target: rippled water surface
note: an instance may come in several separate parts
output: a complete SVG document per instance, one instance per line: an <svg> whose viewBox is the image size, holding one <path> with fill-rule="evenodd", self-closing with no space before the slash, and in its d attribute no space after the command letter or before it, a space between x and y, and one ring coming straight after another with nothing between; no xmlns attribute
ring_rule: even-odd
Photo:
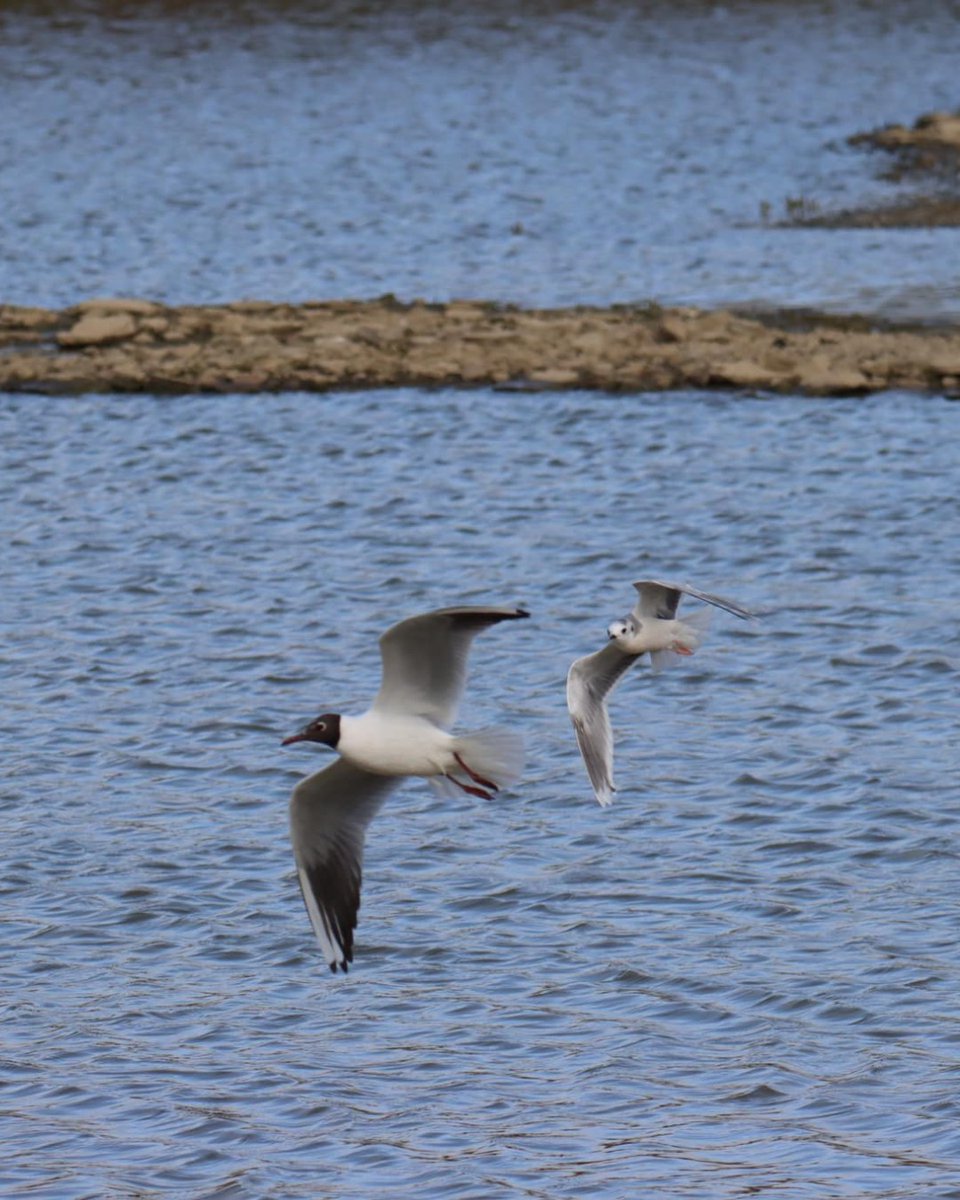
<svg viewBox="0 0 960 1200"><path fill-rule="evenodd" d="M943 1197L960 1195L960 994L957 716L960 588L955 405L905 395L827 402L676 396L397 394L210 398L0 398L0 502L6 546L2 615L2 1024L0 1189L17 1196L414 1197ZM506 719L526 733L529 763L523 783L494 802L438 799L419 782L403 786L371 829L355 969L334 979L315 948L293 874L285 820L289 789L323 754L278 741L321 706L357 710L378 685L377 634L394 619L438 604L485 601L525 603L534 617L478 640L463 725ZM565 712L562 681L571 658L600 646L607 621L630 606L632 579L654 572L689 578L761 610L751 626L718 612L708 644L673 673L633 672L613 699L620 793L608 811L592 801Z"/></svg>
<svg viewBox="0 0 960 1200"><path fill-rule="evenodd" d="M826 210L898 198L904 189L877 179L883 160L846 144L849 135L957 104L957 9L952 0L728 3L505 3L277 3L183 4L46 3L20 0L0 14L0 302L58 305L102 294L136 294L173 302L366 296L387 292L435 300L467 295L527 304L632 301L817 305L923 317L960 313L955 230L805 230L772 228L792 204L816 203Z"/></svg>

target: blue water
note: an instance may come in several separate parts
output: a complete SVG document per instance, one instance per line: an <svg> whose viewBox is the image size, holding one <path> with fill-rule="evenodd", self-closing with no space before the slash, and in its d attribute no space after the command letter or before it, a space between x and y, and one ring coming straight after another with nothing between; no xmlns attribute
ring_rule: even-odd
<svg viewBox="0 0 960 1200"><path fill-rule="evenodd" d="M811 305L920 318L960 315L955 230L783 229L772 227L796 200L831 210L899 199L905 190L878 177L887 160L845 143L850 134L957 105L957 12L952 0L684 3L642 4L619 0L553 5L460 0L450 4L236 0L228 5L17 2L0 13L0 302L65 306L94 295L139 295L170 302L369 297L385 292L437 301L463 295L529 305L655 300L661 303Z"/></svg>
<svg viewBox="0 0 960 1200"><path fill-rule="evenodd" d="M960 669L956 404L898 393L841 402L689 395L623 397L403 391L311 397L0 399L0 504L6 544L0 626L2 676L0 1190L9 1196L490 1197L943 1197L960 1195L957 697ZM292 784L327 760L311 747L279 748L280 738L321 708L361 709L378 684L377 635L395 618L456 601L523 603L534 616L477 640L462 726L505 720L525 732L529 762L524 781L494 802L439 798L416 781L398 791L369 831L355 969L334 979L315 948L292 870L285 811ZM760 610L749 626L718 612L703 650L669 674L636 669L612 699L620 793L607 811L593 801L563 706L567 664L603 643L605 624L632 604L632 579L656 573L690 579Z"/></svg>

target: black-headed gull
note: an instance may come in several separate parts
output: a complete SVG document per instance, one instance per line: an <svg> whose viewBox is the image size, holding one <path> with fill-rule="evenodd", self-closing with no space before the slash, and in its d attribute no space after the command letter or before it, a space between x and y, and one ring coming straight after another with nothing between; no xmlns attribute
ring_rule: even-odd
<svg viewBox="0 0 960 1200"><path fill-rule="evenodd" d="M467 658L474 635L501 621L529 617L523 609L508 607L464 606L441 609L403 620L386 631L379 640L383 666L381 686L369 710L359 717L326 712L283 741L285 745L306 740L333 747L341 757L333 764L301 781L294 789L290 807L291 836L299 880L308 915L330 969L346 971L353 958L353 937L360 901L362 857L366 829L395 785L405 776L420 776L486 799L521 775L523 754L522 738L512 731L492 727L456 736L446 731L456 715L466 681Z"/></svg>
<svg viewBox="0 0 960 1200"><path fill-rule="evenodd" d="M581 754L597 799L602 806L610 805L615 788L613 781L613 740L607 707L607 697L623 675L643 653L649 652L655 671L675 660L674 655L690 656L699 646L709 622L709 609L697 610L683 621L675 616L682 596L686 594L747 620L753 615L740 605L688 585L644 580L635 583L638 599L632 614L608 626L608 643L599 651L576 660L569 669L567 680L567 702Z"/></svg>

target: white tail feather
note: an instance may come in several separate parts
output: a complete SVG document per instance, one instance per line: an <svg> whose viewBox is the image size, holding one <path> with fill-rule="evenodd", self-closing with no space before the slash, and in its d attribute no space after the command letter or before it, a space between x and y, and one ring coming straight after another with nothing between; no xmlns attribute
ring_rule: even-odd
<svg viewBox="0 0 960 1200"><path fill-rule="evenodd" d="M712 609L702 608L694 611L677 622L679 636L676 640L692 654L702 645L711 621ZM650 651L652 669L656 672L675 665L682 656L672 649L661 649Z"/></svg>
<svg viewBox="0 0 960 1200"><path fill-rule="evenodd" d="M709 608L700 608L687 615L679 622L684 628L684 634L689 629L693 634L693 638L689 640L686 636L682 639L692 651L700 647L710 626L713 614L713 610Z"/></svg>
<svg viewBox="0 0 960 1200"><path fill-rule="evenodd" d="M519 779L522 773L524 764L524 747L522 738L514 732L500 727L488 727L457 737L453 749L474 773L492 782L499 788L505 787Z"/></svg>

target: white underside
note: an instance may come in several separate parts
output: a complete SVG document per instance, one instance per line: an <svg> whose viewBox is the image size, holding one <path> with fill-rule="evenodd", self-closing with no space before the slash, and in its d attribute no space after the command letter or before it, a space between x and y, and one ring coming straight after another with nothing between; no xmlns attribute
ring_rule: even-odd
<svg viewBox="0 0 960 1200"><path fill-rule="evenodd" d="M667 620L645 617L636 633L631 636L621 635L615 639L619 647L626 653L634 654L670 650L675 650L678 646L687 651L692 652L699 648L702 641L705 622L701 625L699 612L690 615L694 620L685 621L676 619ZM709 610L702 610L705 614Z"/></svg>
<svg viewBox="0 0 960 1200"><path fill-rule="evenodd" d="M416 776L437 780L445 777L457 780L468 791L477 785L495 790L510 785L521 776L523 765L523 740L514 730L492 727L471 731L455 736L423 717L386 713L372 708L360 717L341 717L338 751L346 761L370 773L389 777Z"/></svg>
<svg viewBox="0 0 960 1200"><path fill-rule="evenodd" d="M359 717L342 716L337 751L355 765L372 773L390 776L429 776L448 774L456 765L453 755L455 738L432 722L421 717L385 713L372 709Z"/></svg>

